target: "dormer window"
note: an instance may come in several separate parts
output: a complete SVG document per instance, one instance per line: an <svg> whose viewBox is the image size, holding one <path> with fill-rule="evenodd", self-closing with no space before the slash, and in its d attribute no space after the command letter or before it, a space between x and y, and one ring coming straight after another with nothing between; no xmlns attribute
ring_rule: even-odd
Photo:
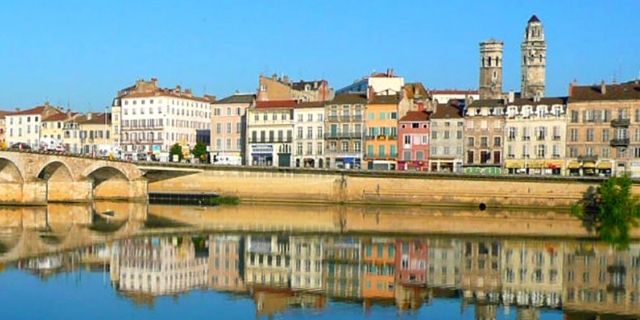
<svg viewBox="0 0 640 320"><path fill-rule="evenodd" d="M522 109L522 116L525 117L529 117L531 114L531 107L529 106L523 106Z"/></svg>

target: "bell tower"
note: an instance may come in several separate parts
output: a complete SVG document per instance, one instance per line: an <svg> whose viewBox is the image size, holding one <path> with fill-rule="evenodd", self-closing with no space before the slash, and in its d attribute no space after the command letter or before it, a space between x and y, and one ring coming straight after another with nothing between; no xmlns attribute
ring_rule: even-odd
<svg viewBox="0 0 640 320"><path fill-rule="evenodd" d="M521 86L521 94L523 98L543 97L545 90L546 64L546 45L542 23L535 14L528 21L525 31L524 39L521 46L521 71L522 75Z"/></svg>
<svg viewBox="0 0 640 320"><path fill-rule="evenodd" d="M502 78L503 50L503 41L492 39L480 43L480 74L479 93L480 99L500 99L502 96Z"/></svg>

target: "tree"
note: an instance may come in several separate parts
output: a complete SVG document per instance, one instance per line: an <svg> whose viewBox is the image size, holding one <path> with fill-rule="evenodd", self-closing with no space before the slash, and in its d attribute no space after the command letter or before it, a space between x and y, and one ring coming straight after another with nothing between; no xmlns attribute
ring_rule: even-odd
<svg viewBox="0 0 640 320"><path fill-rule="evenodd" d="M174 155L178 155L178 161L182 160L183 159L182 146L178 143L176 143L171 147L170 152L171 160L172 160Z"/></svg>
<svg viewBox="0 0 640 320"><path fill-rule="evenodd" d="M196 143L196 144L191 152L192 152L193 156L198 158L201 160L205 160L207 150L206 149L206 145L200 142Z"/></svg>
<svg viewBox="0 0 640 320"><path fill-rule="evenodd" d="M595 230L601 239L616 246L620 249L624 249L628 247L630 240L630 232L632 228L637 227L640 217L640 203L637 197L633 196L632 191L632 180L626 175L624 176L612 177L602 182L597 190L590 189L579 203L572 207L572 212L577 216L581 218L589 230Z"/></svg>

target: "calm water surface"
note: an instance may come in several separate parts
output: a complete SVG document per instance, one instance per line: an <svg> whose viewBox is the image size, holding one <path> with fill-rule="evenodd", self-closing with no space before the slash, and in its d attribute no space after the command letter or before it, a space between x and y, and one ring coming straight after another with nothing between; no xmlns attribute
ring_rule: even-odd
<svg viewBox="0 0 640 320"><path fill-rule="evenodd" d="M148 205L115 202L84 205L51 205L39 208L0 208L0 319L150 319L233 318L388 319L640 319L640 243L634 243L627 251L618 251L594 240L565 238L558 235L533 236L526 230L555 230L553 224L568 224L562 214L502 212L484 213L398 208L379 209L334 207L248 206L206 208ZM503 223L505 227L491 234L480 227L472 228L481 218L484 226ZM458 226L453 235L442 229L441 219Z"/></svg>

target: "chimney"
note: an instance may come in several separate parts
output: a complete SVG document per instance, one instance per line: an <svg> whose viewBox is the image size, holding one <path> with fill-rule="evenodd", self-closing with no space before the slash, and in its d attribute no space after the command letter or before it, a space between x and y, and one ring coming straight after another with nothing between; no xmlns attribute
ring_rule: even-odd
<svg viewBox="0 0 640 320"><path fill-rule="evenodd" d="M605 80L602 80L600 86L600 93L603 95L607 94L606 93L606 85L604 81Z"/></svg>
<svg viewBox="0 0 640 320"><path fill-rule="evenodd" d="M367 99L370 101L371 100L375 97L375 93L372 86L368 86L367 93Z"/></svg>
<svg viewBox="0 0 640 320"><path fill-rule="evenodd" d="M513 103L515 99L515 92L512 90L511 89L508 93L508 101L509 103Z"/></svg>
<svg viewBox="0 0 640 320"><path fill-rule="evenodd" d="M577 81L575 79L570 82L569 91L569 96L572 96L573 94L574 87L577 85Z"/></svg>

